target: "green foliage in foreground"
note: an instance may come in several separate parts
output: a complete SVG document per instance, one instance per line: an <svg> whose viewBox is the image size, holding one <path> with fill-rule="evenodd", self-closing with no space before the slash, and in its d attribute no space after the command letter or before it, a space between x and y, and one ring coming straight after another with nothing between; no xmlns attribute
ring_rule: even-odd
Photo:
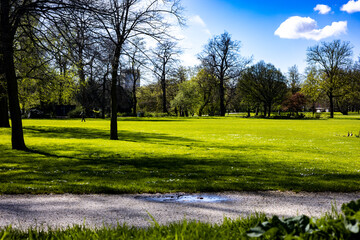
<svg viewBox="0 0 360 240"><path fill-rule="evenodd" d="M153 226L148 228L138 228L125 226L109 227L104 227L96 229L92 229L81 226L68 227L67 229L58 229L46 231L42 229L29 229L25 231L17 230L10 227L4 229L0 229L0 239L208 239L250 239L254 238L267 239L360 239L360 199L356 202L351 202L342 206L342 215L335 212L326 215L318 219L313 219L303 215L294 218L280 219L276 216L269 219L264 214L258 214L235 220L224 219L223 223L219 225L212 225L208 223L182 221L165 226L161 226L153 218Z"/></svg>
<svg viewBox="0 0 360 240"><path fill-rule="evenodd" d="M47 193L123 193L243 191L266 190L320 191L332 191L343 192L360 190L360 139L353 136L360 131L360 115L350 115L334 119L300 120L248 119L238 117L212 118L119 118L119 141L109 140L109 120L89 119L83 124L80 119L70 120L24 120L25 139L30 152L16 151L11 149L11 129L0 128L0 194ZM352 131L353 137L345 136Z"/></svg>

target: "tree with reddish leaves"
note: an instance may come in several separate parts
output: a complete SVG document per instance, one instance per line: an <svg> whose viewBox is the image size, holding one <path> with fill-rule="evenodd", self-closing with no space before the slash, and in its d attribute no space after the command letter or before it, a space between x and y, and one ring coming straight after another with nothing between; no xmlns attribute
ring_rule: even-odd
<svg viewBox="0 0 360 240"><path fill-rule="evenodd" d="M294 112L297 116L299 112L302 111L306 103L306 100L305 95L299 92L295 92L297 93L293 94L287 99L283 102L282 107L284 111L288 111L293 114Z"/></svg>

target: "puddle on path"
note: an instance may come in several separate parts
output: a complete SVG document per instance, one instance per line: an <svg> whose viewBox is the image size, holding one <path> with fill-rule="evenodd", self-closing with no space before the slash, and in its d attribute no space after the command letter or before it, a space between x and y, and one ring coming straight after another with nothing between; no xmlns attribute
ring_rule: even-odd
<svg viewBox="0 0 360 240"><path fill-rule="evenodd" d="M140 199L147 201L158 202L166 202L187 203L208 203L221 202L225 202L230 201L230 199L226 197L208 194L166 194L162 195L158 195L150 196L152 195L143 196L139 196L135 198Z"/></svg>

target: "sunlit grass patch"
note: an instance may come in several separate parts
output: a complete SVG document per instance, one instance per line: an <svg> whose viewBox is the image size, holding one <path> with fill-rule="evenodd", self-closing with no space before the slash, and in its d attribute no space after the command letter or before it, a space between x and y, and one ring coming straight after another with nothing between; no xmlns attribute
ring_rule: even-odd
<svg viewBox="0 0 360 240"><path fill-rule="evenodd" d="M31 151L27 152L11 150L11 129L0 129L0 193L125 193L148 192L179 192L267 190L320 191L360 191L360 138L347 137L347 133L360 131L360 115L350 115L346 117L324 120L297 120L247 119L238 117L180 118L119 118L119 141L109 140L109 120L89 119L84 124L77 120L24 120L25 140Z"/></svg>

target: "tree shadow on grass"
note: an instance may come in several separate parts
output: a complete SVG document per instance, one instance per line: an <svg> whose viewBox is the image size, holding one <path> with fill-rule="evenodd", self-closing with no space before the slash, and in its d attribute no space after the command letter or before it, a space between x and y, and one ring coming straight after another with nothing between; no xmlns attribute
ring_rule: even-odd
<svg viewBox="0 0 360 240"><path fill-rule="evenodd" d="M100 139L109 140L109 132L106 130L102 130L86 128L68 127L53 127L33 126L23 127L27 136L34 137L54 138L67 139ZM182 142L199 142L199 140L181 137L173 136L167 134L159 133L153 133L139 132L123 130L119 130L118 132L120 140L124 141L137 142Z"/></svg>
<svg viewBox="0 0 360 240"><path fill-rule="evenodd" d="M0 176L6 171L6 180L0 181L0 186L10 181L18 183L22 186L17 190L13 188L3 188L2 193L53 193L105 193L109 194L151 192L201 192L236 191L279 190L308 191L327 191L344 192L360 190L360 173L353 172L345 173L339 173L316 167L309 172L308 169L294 163L284 162L275 162L265 157L258 161L252 161L251 156L239 154L236 159L225 157L209 156L202 158L195 158L189 155L171 154L162 157L141 155L134 157L125 154L119 155L110 155L106 152L98 151L101 157L81 156L67 156L50 152L36 150L31 152L32 158L24 160L17 168L22 171L12 171L2 168L3 172L0 172ZM33 153L47 157L40 160L34 158ZM37 190L26 188L32 184L37 185ZM90 148L83 151L90 151Z"/></svg>

